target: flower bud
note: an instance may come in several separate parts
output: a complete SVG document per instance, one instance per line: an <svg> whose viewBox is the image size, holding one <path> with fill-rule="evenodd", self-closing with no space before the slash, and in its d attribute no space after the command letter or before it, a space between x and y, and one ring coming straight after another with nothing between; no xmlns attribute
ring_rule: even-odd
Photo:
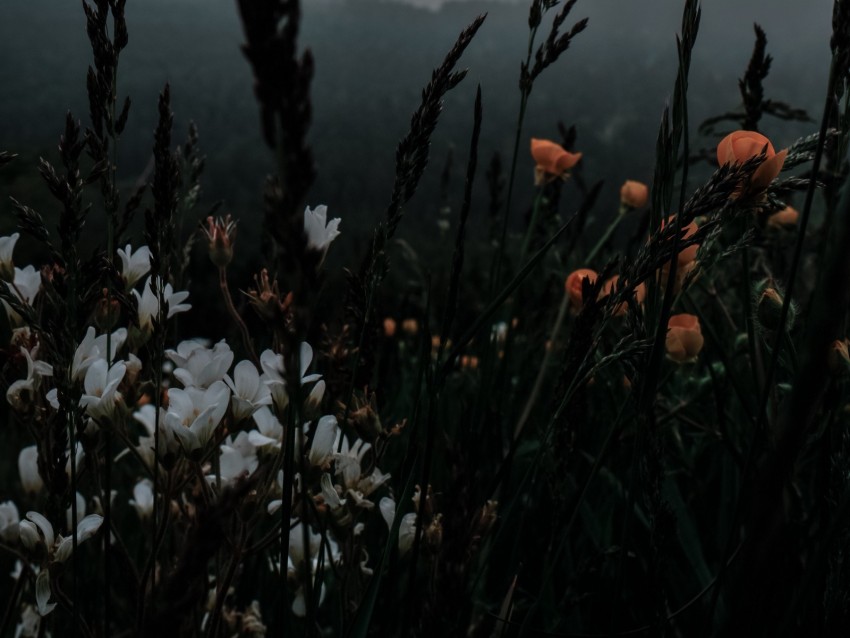
<svg viewBox="0 0 850 638"><path fill-rule="evenodd" d="M586 278L590 284L595 283L598 276L596 272L590 269L583 268L572 272L567 278L565 282L565 289L569 297L570 305L576 309L580 308L583 304L583 282Z"/></svg>
<svg viewBox="0 0 850 638"><path fill-rule="evenodd" d="M395 335L397 327L396 321L390 317L386 317L383 322L383 328L385 337L391 338Z"/></svg>
<svg viewBox="0 0 850 638"><path fill-rule="evenodd" d="M678 314L670 317L668 324L668 330L666 338L666 349L668 357L677 363L684 363L694 361L700 353L704 343L698 318L694 315L688 314Z"/></svg>
<svg viewBox="0 0 850 638"><path fill-rule="evenodd" d="M781 316L783 304L783 299L775 288L769 287L763 290L758 300L757 309L757 315L761 325L770 330L776 330L780 328L781 324Z"/></svg>
<svg viewBox="0 0 850 638"><path fill-rule="evenodd" d="M648 203L649 195L649 190L647 185L635 180L627 180L622 186L620 190L621 212L624 212L630 209L634 209L643 208Z"/></svg>
<svg viewBox="0 0 850 638"><path fill-rule="evenodd" d="M213 263L220 268L225 267L232 261L233 255L233 243L236 237L236 221L231 220L229 213L225 218L214 218L211 216L207 217L207 227L202 229L207 238L209 243L209 251L210 257Z"/></svg>

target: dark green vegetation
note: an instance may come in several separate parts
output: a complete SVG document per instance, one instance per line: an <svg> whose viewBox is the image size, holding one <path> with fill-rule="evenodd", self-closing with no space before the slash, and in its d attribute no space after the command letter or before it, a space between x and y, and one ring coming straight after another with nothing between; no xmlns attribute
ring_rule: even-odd
<svg viewBox="0 0 850 638"><path fill-rule="evenodd" d="M847 341L850 269L850 194L846 156L850 123L850 1L839 0L817 34L804 33L788 14L761 29L702 13L697 0L685 0L666 36L641 30L644 8L623 9L618 24L585 22L582 3L533 0L529 6L495 6L485 20L471 2L434 14L372 3L300 7L294 0L239 0L243 31L231 4L129 2L129 48L85 90L83 70L91 58L75 6L36 16L22 7L4 7L3 46L22 53L20 64L3 66L10 86L26 87L2 102L3 149L0 184L22 204L3 202L3 235L24 229L14 265L45 264L37 303L22 303L8 286L0 294L31 330L1 352L4 388L9 388L0 501L14 500L22 514L17 536L1 527L0 568L9 572L20 558L22 576L0 584L6 633L39 602L52 635L564 636L841 635L850 624L850 426ZM76 377L78 349L90 324L129 331L114 344L121 367L139 363L107 410L96 401L106 384ZM193 310L167 322L164 286L148 290L159 305L153 316L114 251L126 243L150 246L150 273L192 293ZM166 349L197 335L228 339L236 383L207 396L213 361L191 372L184 347L165 369ZM67 537L66 508L77 514L76 491L103 527L68 557L25 512L41 512ZM565 183L551 169L535 187L527 148L531 137L548 138L584 155ZM25 495L13 460L22 447L34 445L42 488ZM618 214L618 187L628 177L651 183L648 200ZM324 203L343 233L332 246L303 210ZM254 398L281 427L247 446ZM102 64L118 31L89 26L95 60ZM235 239L226 220L211 220L206 236L191 231L212 209L241 218ZM189 117L198 121L205 169L183 143ZM152 503L144 516L129 502L141 477L151 480ZM31 356L54 369L25 391L19 388ZM110 105L112 92L134 99L125 133ZM122 1L96 0L90 22L124 14ZM304 340L312 344L324 394L306 374ZM136 180L148 186L132 221L126 212ZM564 279L580 267L600 275L564 290ZM773 217L790 203L801 212L783 228ZM87 454L81 467L64 464L77 441ZM733 129L752 144L722 151ZM206 430L193 419L219 408L218 421ZM48 54L53 39L68 38L68 55ZM196 240L195 259L184 264L184 242ZM278 287L250 278L264 266ZM63 63L61 75L43 67L41 56ZM250 389L244 366L265 376ZM772 33L785 23L796 46ZM699 339L676 323L688 314ZM66 104L83 123L60 119ZM115 355L109 338L98 362Z"/></svg>

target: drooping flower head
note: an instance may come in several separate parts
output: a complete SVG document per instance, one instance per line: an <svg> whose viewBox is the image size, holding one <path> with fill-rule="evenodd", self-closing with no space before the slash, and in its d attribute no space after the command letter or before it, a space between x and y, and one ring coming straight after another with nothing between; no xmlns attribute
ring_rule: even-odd
<svg viewBox="0 0 850 638"><path fill-rule="evenodd" d="M540 185L548 183L558 178L565 179L569 176L569 172L582 157L582 153L570 153L557 143L544 139L532 138L530 144L531 154L536 164L535 169L535 185Z"/></svg>

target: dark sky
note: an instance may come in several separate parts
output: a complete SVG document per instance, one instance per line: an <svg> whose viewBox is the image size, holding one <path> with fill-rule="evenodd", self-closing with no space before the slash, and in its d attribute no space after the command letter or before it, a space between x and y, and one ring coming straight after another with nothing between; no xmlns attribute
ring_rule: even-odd
<svg viewBox="0 0 850 638"><path fill-rule="evenodd" d="M527 39L527 3L451 2L438 11L414 9L397 2L306 0L301 42L313 49L317 68L313 85L314 123L311 136L320 170L313 203L325 203L348 219L373 219L384 206L391 185L395 144L405 131L421 89L463 26L484 10L491 13L461 62L470 69L467 80L449 96L432 148L433 167L413 208L434 209L436 180L449 147L456 149L455 173L462 176L475 86L480 81L485 99L481 156L497 151L509 157L517 108L517 78ZM121 61L119 89L135 103L121 148L121 173L130 184L148 163L157 94L166 81L171 82L178 140L190 119L198 122L203 150L208 156L206 189L210 200L221 198L242 218L259 206L262 177L270 161L260 142L249 69L238 48L242 38L234 3L228 0L128 0L130 45ZM609 187L603 202L614 203L618 186L625 178L650 179L659 116L671 92L676 71L675 36L680 24L682 3L670 0L579 0L566 24L589 16L589 25L563 57L538 80L530 101L523 137L557 137L557 121L577 125L586 172L593 178L605 178ZM737 84L753 48L753 21L765 27L775 64L765 84L767 95L819 113L828 68L831 3L824 0L706 0L692 65L689 99L692 123L740 106ZM85 121L87 110L84 79L90 56L80 4L66 0L4 0L0 5L0 146L24 155L52 153L68 108ZM763 130L781 147L814 130L811 124L789 126L766 119ZM520 175L532 175L531 160L524 151L520 158ZM717 140L694 137L694 145L714 146ZM521 183L520 196L530 194L530 179ZM368 223L347 230L368 234Z"/></svg>

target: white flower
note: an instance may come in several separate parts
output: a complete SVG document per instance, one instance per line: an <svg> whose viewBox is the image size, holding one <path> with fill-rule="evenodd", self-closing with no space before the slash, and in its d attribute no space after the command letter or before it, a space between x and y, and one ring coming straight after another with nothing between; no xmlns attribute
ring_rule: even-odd
<svg viewBox="0 0 850 638"><path fill-rule="evenodd" d="M59 562L65 562L71 555L73 551L73 536L64 537L60 535L56 537L51 523L41 514L31 510L26 516L27 520L21 521L19 525L20 539L25 548L32 551L43 545L52 561ZM93 514L83 518L76 527L77 544L84 542L96 534L103 521L103 516Z"/></svg>
<svg viewBox="0 0 850 638"><path fill-rule="evenodd" d="M147 333L153 330L153 321L159 315L159 296L152 291L152 279L149 275L146 281L142 295L135 290L133 292L137 299L138 304L139 322L140 328ZM188 291L174 292L171 284L165 284L162 294L168 308L167 320L178 313L187 311L191 309L191 305L182 303L189 297ZM158 279L160 287L163 280Z"/></svg>
<svg viewBox="0 0 850 638"><path fill-rule="evenodd" d="M221 480L225 482L230 482L244 475L250 475L257 469L258 465L256 450L249 440L247 433L241 431L234 440L231 436L220 448L219 464ZM207 478L213 483L216 479L214 475Z"/></svg>
<svg viewBox="0 0 850 638"><path fill-rule="evenodd" d="M27 377L22 380L18 380L11 384L8 389L6 395L7 400L12 407L18 410L23 410L29 406L33 394L35 390L36 376L52 376L53 373L52 366L42 361L36 361L31 354L26 348L21 347L20 351L25 356L27 364Z"/></svg>
<svg viewBox="0 0 850 638"><path fill-rule="evenodd" d="M40 290L41 284L41 272L31 265L27 265L24 269L14 268L14 285L9 287L18 299L27 304L31 305Z"/></svg>
<svg viewBox="0 0 850 638"><path fill-rule="evenodd" d="M147 434L139 437L139 445L135 448L149 468L154 468L154 450L156 439L154 435L156 426L156 407L152 404L144 404L140 409L133 413L133 418L145 428ZM171 436L167 436L166 417L166 411L160 407L159 429L160 433L159 442L159 455L176 452L179 448L178 442Z"/></svg>
<svg viewBox="0 0 850 638"><path fill-rule="evenodd" d="M391 530L394 522L396 509L396 503L391 497L383 497L379 503L379 510L389 529Z"/></svg>
<svg viewBox="0 0 850 638"><path fill-rule="evenodd" d="M268 406L263 406L253 413L253 419L259 429L248 431L249 441L256 447L272 446L277 449L281 448L283 433L283 427Z"/></svg>
<svg viewBox="0 0 850 638"><path fill-rule="evenodd" d="M401 521L398 532L398 544L399 554L403 556L410 550L415 539L417 516L415 513L409 513L404 515Z"/></svg>
<svg viewBox="0 0 850 638"><path fill-rule="evenodd" d="M142 479L136 483L133 489L133 499L129 499L129 504L135 509L140 519L144 520L150 517L153 512L155 497L153 490L153 483L148 479Z"/></svg>
<svg viewBox="0 0 850 638"><path fill-rule="evenodd" d="M78 492L76 492L75 500L76 502L76 521L73 520L74 514L74 508L70 505L66 510L66 525L69 529L79 523L86 515L86 502L84 497Z"/></svg>
<svg viewBox="0 0 850 638"><path fill-rule="evenodd" d="M7 279L11 278L14 272L13 259L13 251L16 243L20 236L20 233L15 233L7 237L0 237L0 278Z"/></svg>
<svg viewBox="0 0 850 638"><path fill-rule="evenodd" d="M122 267L121 272L128 289L133 287L138 280L149 272L151 252L147 246L142 246L134 253L130 244L127 244L124 250L119 248L117 251L122 263Z"/></svg>
<svg viewBox="0 0 850 638"><path fill-rule="evenodd" d="M321 572L318 571L319 565L327 566L328 562L335 564L339 563L341 556L338 544L331 537L327 536L327 543L322 543L322 535L314 532L308 526L307 533L308 547L304 546L304 531L303 522L290 527L287 574L290 579L299 584L292 605L293 614L303 618L306 614L306 605L304 584L299 582L304 576L304 567L309 565L309 572L312 577L314 592L316 586L320 586L318 602L320 606L324 598L325 590Z"/></svg>
<svg viewBox="0 0 850 638"><path fill-rule="evenodd" d="M102 418L107 419L113 415L117 402L121 400L121 394L116 391L126 372L126 366L122 361L109 368L105 359L99 359L89 366L84 381L84 388L85 392L81 397L79 403L91 418L96 419Z"/></svg>
<svg viewBox="0 0 850 638"><path fill-rule="evenodd" d="M37 462L38 454L37 445L24 447L19 454L18 461L19 475L23 488L26 493L33 494L40 492L43 487L43 481L39 473Z"/></svg>
<svg viewBox="0 0 850 638"><path fill-rule="evenodd" d="M234 354L223 338L211 349L207 348L203 342L195 340L182 341L175 350L167 350L166 355L178 366L173 372L174 376L183 384L184 388L192 387L207 388L217 381L223 380L233 360Z"/></svg>
<svg viewBox="0 0 850 638"><path fill-rule="evenodd" d="M21 613L21 618L16 627L14 638L38 638L40 630L41 617L32 605L26 605ZM47 636L51 635L47 631Z"/></svg>
<svg viewBox="0 0 850 638"><path fill-rule="evenodd" d="M338 442L341 435L337 420L333 415L327 415L320 418L316 428L315 434L308 454L308 458L311 464L315 466L322 466L333 457Z"/></svg>
<svg viewBox="0 0 850 638"><path fill-rule="evenodd" d="M233 391L232 411L234 419L238 422L253 415L260 407L270 405L272 401L271 393L268 386L260 381L260 376L254 364L249 361L242 361L234 368L234 379L226 376L225 381Z"/></svg>
<svg viewBox="0 0 850 638"><path fill-rule="evenodd" d="M338 229L341 219L336 217L329 222L327 220L327 206L323 205L319 205L315 209L305 208L304 217L304 228L308 243L308 247L321 252L325 254L330 244L340 233Z"/></svg>
<svg viewBox="0 0 850 638"><path fill-rule="evenodd" d="M186 451L192 451L205 446L220 423L227 409L230 397L230 390L224 382L216 381L206 391L196 388L188 388L184 390L173 388L168 390L169 406L165 418L166 426L175 436Z"/></svg>
<svg viewBox="0 0 850 638"><path fill-rule="evenodd" d="M18 525L20 521L18 509L13 501L6 501L0 504L0 540L7 542L11 541L19 537Z"/></svg>
<svg viewBox="0 0 850 638"><path fill-rule="evenodd" d="M283 355L278 354L271 350L265 350L260 357L260 361L263 372L262 380L269 388L275 403L281 411L288 405L288 397L286 389L286 373ZM306 374L313 359L313 348L306 342L302 342L299 349L300 382L301 386L321 380L321 374ZM316 399L311 391L308 401ZM324 393L324 384L322 383L321 393ZM318 401L321 402L321 396L318 396Z"/></svg>
<svg viewBox="0 0 850 638"><path fill-rule="evenodd" d="M57 604L48 602L52 594L51 590L49 569L42 569L38 574L35 585L38 614L43 617L51 613Z"/></svg>
<svg viewBox="0 0 850 638"><path fill-rule="evenodd" d="M85 336L76 349L72 363L72 379L77 380L82 379L90 366L99 359L106 360L107 349L111 350L109 364L114 361L116 353L125 343L128 334L126 328L120 328L110 335L104 334L97 336L94 327L89 326ZM107 338L109 338L109 348L107 348Z"/></svg>

